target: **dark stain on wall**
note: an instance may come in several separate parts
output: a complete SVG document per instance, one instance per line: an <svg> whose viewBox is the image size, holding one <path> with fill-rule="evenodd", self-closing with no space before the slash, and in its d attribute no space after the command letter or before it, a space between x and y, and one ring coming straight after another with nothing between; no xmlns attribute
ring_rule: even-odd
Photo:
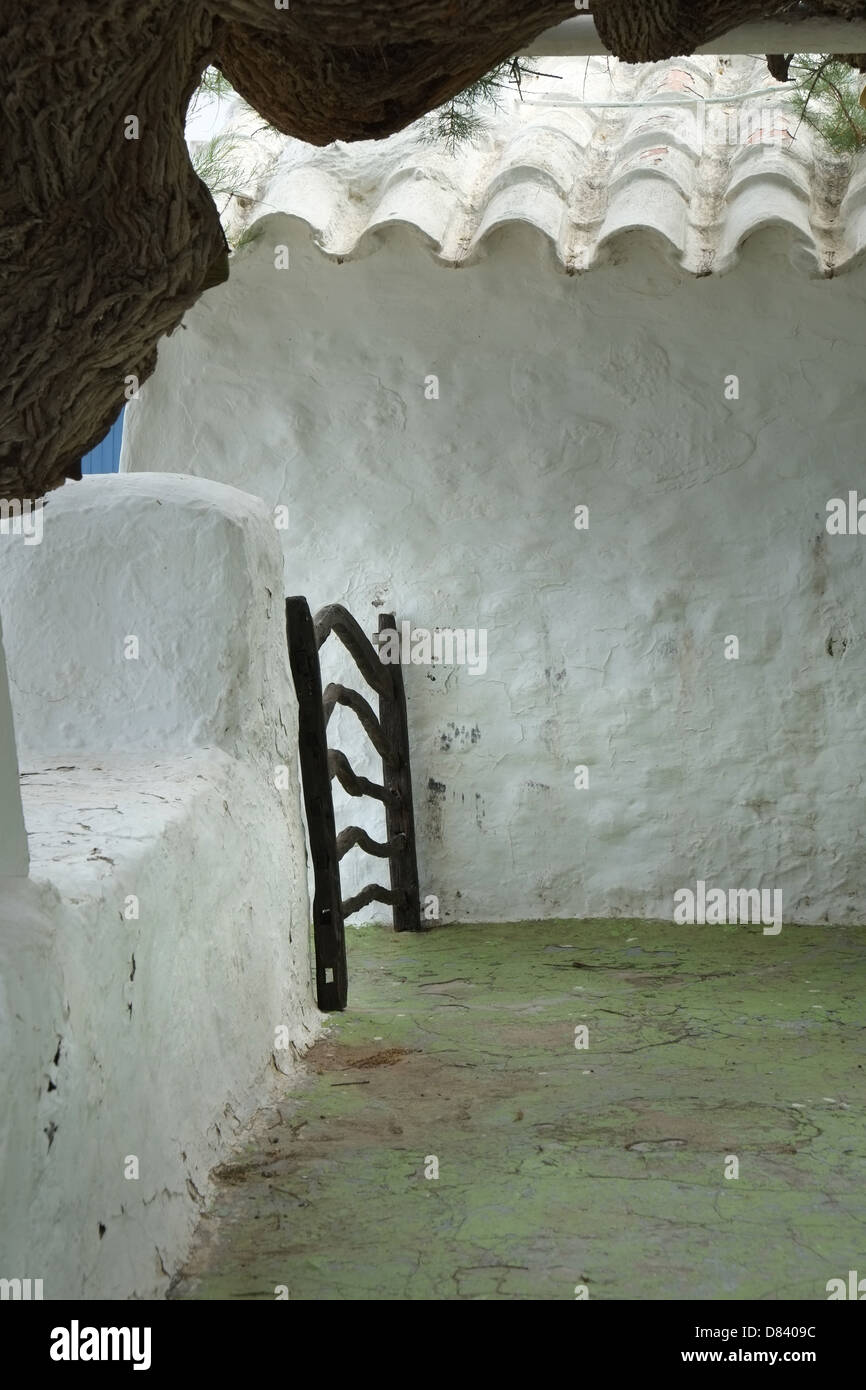
<svg viewBox="0 0 866 1390"><path fill-rule="evenodd" d="M439 751L447 752L453 749L462 751L480 742L481 734L479 726L475 725L471 728L450 723L439 732Z"/></svg>
<svg viewBox="0 0 866 1390"><path fill-rule="evenodd" d="M423 807L425 821L427 833L430 839L441 841L443 837L443 819L446 784L437 781L431 777L427 783L427 792Z"/></svg>

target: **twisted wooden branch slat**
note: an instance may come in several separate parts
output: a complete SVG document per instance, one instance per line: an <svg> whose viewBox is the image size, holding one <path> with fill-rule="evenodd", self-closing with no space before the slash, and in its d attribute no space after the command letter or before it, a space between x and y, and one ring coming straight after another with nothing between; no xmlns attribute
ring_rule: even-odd
<svg viewBox="0 0 866 1390"><path fill-rule="evenodd" d="M396 906L402 900L403 894L399 892L395 892L377 884L369 884L357 894L343 902L341 906L342 913L344 918L358 911L373 901L378 901L387 905Z"/></svg>
<svg viewBox="0 0 866 1390"><path fill-rule="evenodd" d="M384 842L374 841L363 828L356 826L347 826L337 836L336 843L338 859L342 859L349 850L357 845L368 854L382 858L389 857L402 849L405 841L405 834L401 833Z"/></svg>
<svg viewBox="0 0 866 1390"><path fill-rule="evenodd" d="M378 654L358 623L341 604L332 604L324 607L317 612L314 618L317 644L320 649L331 632L335 633L346 647L365 679L379 695L388 694L391 688L388 668L379 660Z"/></svg>
<svg viewBox="0 0 866 1390"><path fill-rule="evenodd" d="M395 802L394 794L384 787L356 774L345 755L341 751L328 748L328 765L331 779L336 778L347 792L354 796L369 796L388 804Z"/></svg>
<svg viewBox="0 0 866 1390"><path fill-rule="evenodd" d="M326 728L337 702L354 711L380 757L387 756L387 744L382 733L381 726L371 706L359 692L335 683L330 683L323 692L323 707Z"/></svg>

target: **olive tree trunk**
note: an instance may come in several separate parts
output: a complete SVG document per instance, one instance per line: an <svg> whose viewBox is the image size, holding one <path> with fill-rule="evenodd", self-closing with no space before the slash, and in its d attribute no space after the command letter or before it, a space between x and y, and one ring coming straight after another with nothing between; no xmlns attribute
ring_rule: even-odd
<svg viewBox="0 0 866 1390"><path fill-rule="evenodd" d="M576 14L574 0L0 0L0 499L36 499L68 478L80 477L80 458L103 437L124 403L154 369L158 340L173 330L204 289L227 278L228 252L212 198L192 169L184 139L184 113L205 67L215 62L242 96L279 130L315 144L386 136L448 99L545 29ZM685 52L735 24L776 7L765 0L598 0L593 7L598 28L612 51L634 62ZM823 13L860 13L860 0L824 0Z"/></svg>

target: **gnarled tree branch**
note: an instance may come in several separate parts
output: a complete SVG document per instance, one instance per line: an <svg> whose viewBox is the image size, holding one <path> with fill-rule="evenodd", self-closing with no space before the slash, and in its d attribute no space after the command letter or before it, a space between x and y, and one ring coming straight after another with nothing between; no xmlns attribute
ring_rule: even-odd
<svg viewBox="0 0 866 1390"><path fill-rule="evenodd" d="M0 9L0 498L37 498L80 472L80 458L104 436L126 399L154 368L159 338L174 330L200 293L228 275L227 249L213 201L191 166L183 135L185 110L207 64L217 63L242 96L280 131L314 143L386 136L455 95L544 30L574 14L573 0L305 0L282 10L270 0L8 0ZM655 60L684 53L750 18L791 7L751 0L595 0L592 15L611 52L629 61ZM864 15L866 0L822 0L815 13Z"/></svg>

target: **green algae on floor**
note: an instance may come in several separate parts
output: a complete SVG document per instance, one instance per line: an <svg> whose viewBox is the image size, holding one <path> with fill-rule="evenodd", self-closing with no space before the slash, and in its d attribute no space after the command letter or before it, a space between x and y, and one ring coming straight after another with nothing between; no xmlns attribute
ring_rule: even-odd
<svg viewBox="0 0 866 1390"><path fill-rule="evenodd" d="M261 1117L252 1140L218 1171L216 1197L200 1224L195 1247L170 1296L181 1299L274 1299L282 1289L295 1300L610 1299L826 1299L826 1281L866 1268L864 984L866 980L866 930L786 927L774 938L757 927L684 927L637 921L541 921L506 925L447 926L416 937L376 927L349 929L350 995L348 1012L330 1016L327 1035L306 1055L303 1081Z"/></svg>

